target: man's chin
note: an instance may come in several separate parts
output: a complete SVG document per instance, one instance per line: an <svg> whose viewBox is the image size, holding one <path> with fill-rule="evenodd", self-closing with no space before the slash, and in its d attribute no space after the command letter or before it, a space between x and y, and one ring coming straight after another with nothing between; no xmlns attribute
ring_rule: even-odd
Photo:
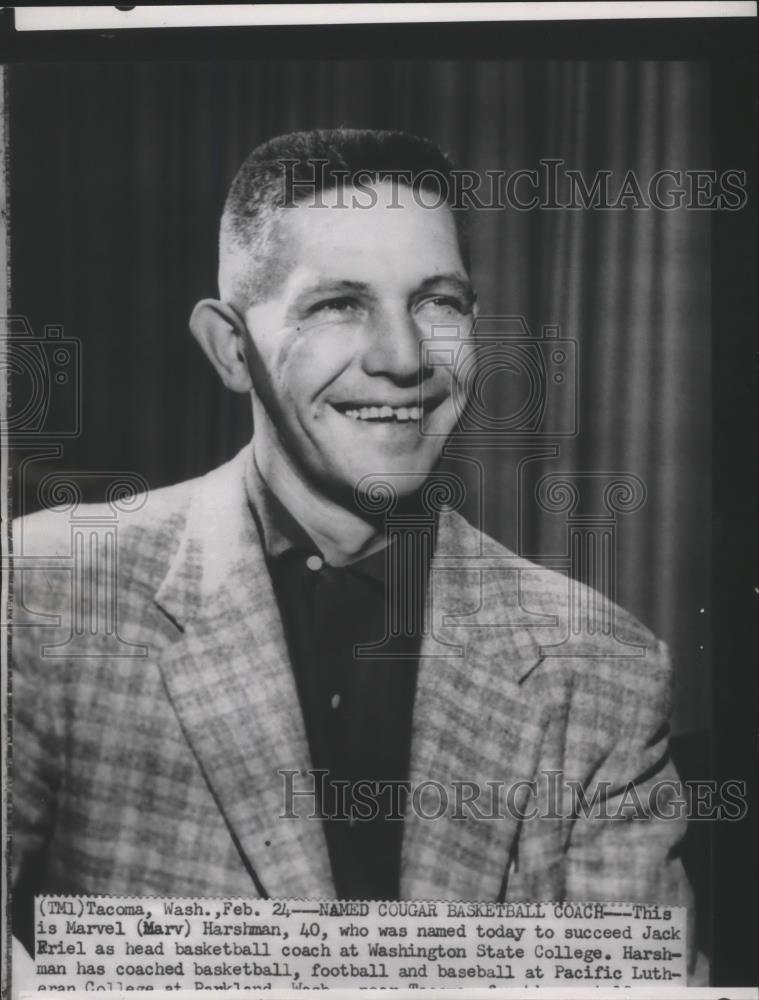
<svg viewBox="0 0 759 1000"><path fill-rule="evenodd" d="M346 507L354 507L356 497L373 490L379 499L385 483L387 493L400 499L418 492L438 465L444 437L433 438L420 435L419 428L393 428L385 426L345 433L326 435L320 443L312 439L317 449L310 454L311 475L326 493Z"/></svg>
<svg viewBox="0 0 759 1000"><path fill-rule="evenodd" d="M413 495L423 488L438 463L438 458L424 463L400 457L378 456L374 462L365 461L348 469L342 469L335 479L344 498L351 497L352 503L357 498L364 497L369 499L369 506L374 510L374 503L380 506L387 504L393 507L392 501ZM366 504L359 499L360 505L366 508Z"/></svg>

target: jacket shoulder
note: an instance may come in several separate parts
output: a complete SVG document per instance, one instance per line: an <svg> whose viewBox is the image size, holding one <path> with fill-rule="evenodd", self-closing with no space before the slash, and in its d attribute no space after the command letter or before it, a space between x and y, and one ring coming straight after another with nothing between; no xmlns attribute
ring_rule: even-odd
<svg viewBox="0 0 759 1000"><path fill-rule="evenodd" d="M72 533L78 525L106 530L110 527L118 531L120 544L135 543L141 535L146 535L155 540L182 529L191 497L202 476L154 490L148 490L109 502L89 503L64 503L15 518L13 522L14 557L66 556L70 555Z"/></svg>
<svg viewBox="0 0 759 1000"><path fill-rule="evenodd" d="M510 550L461 519L456 531L468 534L471 547L478 546L485 564L497 568L481 573L477 589L495 629L484 629L478 641L498 677L503 669L513 672L512 658L519 658L518 677L531 677L533 698L540 689L559 714L585 733L589 730L608 735L609 746L627 724L657 728L669 715L672 697L672 667L666 644L632 614L596 590L571 578L571 570L544 566L514 554Z"/></svg>
<svg viewBox="0 0 759 1000"><path fill-rule="evenodd" d="M109 566L117 567L119 586L133 592L154 590L160 582L174 553L179 546L189 507L198 479L190 480L102 503L62 504L13 519L13 550L14 594L18 617L23 618L24 605L29 602L53 612L70 591L72 570L87 572Z"/></svg>
<svg viewBox="0 0 759 1000"><path fill-rule="evenodd" d="M502 571L492 570L497 586L493 597L514 606L516 589L518 607L528 614L550 616L551 624L546 629L536 625L533 629L536 641L550 645L556 642L556 636L570 632L572 616L580 613L600 616L602 612L612 624L614 637L624 646L648 650L661 660L667 660L666 645L634 615L597 590L575 579L571 567L559 569L549 565L543 565L518 555L456 514L452 524L458 547L480 555L484 565L503 566ZM588 632L587 646L589 655L594 655L594 645L602 646L602 636L594 643L592 627ZM599 620L595 631L602 633L604 628ZM476 569L476 557L471 565Z"/></svg>

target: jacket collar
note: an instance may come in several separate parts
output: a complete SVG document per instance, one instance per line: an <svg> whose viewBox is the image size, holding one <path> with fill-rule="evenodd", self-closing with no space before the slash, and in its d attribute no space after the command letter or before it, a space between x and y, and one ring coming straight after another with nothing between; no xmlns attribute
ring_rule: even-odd
<svg viewBox="0 0 759 1000"><path fill-rule="evenodd" d="M219 605L238 606L243 613L247 599L255 599L261 579L267 579L266 554L277 556L296 544L309 545L308 536L284 509L280 514L256 468L250 443L231 460L195 482L182 539L154 599L180 627L190 618L215 618ZM508 650L508 661L517 671L530 669L541 657L537 625L551 623L543 616L542 622L519 608L523 574L537 569L485 536L455 512L443 511L439 516L433 565L432 608L434 631L460 637L451 641L460 646L460 638L487 645L495 640L500 651ZM507 610L509 624L506 628L494 617L470 612L475 601L490 609Z"/></svg>
<svg viewBox="0 0 759 1000"><path fill-rule="evenodd" d="M309 534L278 499L265 482L250 449L250 454L246 462L245 481L250 512L257 525L259 535L267 560L271 562L294 550L304 553L312 553L324 558L323 554ZM385 583L386 555L384 546L342 568L367 576L379 583Z"/></svg>

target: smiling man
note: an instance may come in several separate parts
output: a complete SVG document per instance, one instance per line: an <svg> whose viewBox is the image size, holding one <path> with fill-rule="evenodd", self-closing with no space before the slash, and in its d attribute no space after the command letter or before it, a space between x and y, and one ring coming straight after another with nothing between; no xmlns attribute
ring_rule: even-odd
<svg viewBox="0 0 759 1000"><path fill-rule="evenodd" d="M203 300L192 313L191 328L228 387L252 394L255 433L253 447L257 467L269 488L337 563L350 562L367 546L378 542L375 525L353 514L355 487L365 476L384 472L405 476L404 491L417 490L437 463L442 443L456 421L450 368L421 366L421 342L431 337L436 327L455 325L465 336L474 319L474 294L462 254L461 233L446 202L430 208L411 188L399 182L383 143L395 154L410 153L445 186L451 168L433 147L396 136L377 139L345 132L336 143L341 158L300 184L313 195L280 210L276 222L268 217L275 209L259 207L263 189L287 203L287 178L270 167L298 151L309 166L335 153L326 138L311 137L312 148L300 151L294 138L271 142L250 156L233 184L221 222L220 300ZM385 155L388 165L367 169L359 165L373 152ZM349 168L362 187L346 183L345 154L352 152L357 160ZM366 187L366 178L390 177Z"/></svg>
<svg viewBox="0 0 759 1000"><path fill-rule="evenodd" d="M670 672L664 646L625 612L615 608L615 636L629 656L592 635L565 653L570 593L567 578L522 560L483 535L444 503L430 503L443 443L455 427L461 388L454 363L432 364L424 346L443 327L457 342L470 336L475 316L464 219L445 197L455 190L451 164L432 143L401 134L340 129L279 137L252 152L233 181L221 223L219 297L198 302L190 320L193 333L229 389L251 395L254 439L235 459L200 479L150 493L119 519L118 562L88 562L85 572L116 587L120 652L95 633L67 655L72 618L68 511L44 511L18 524L18 544L31 559L19 577L14 653L14 853L19 897L33 892L370 898L596 900L686 903L690 897L676 850L685 821L651 806L658 782L675 778L666 754ZM582 795L567 804L562 781ZM388 510L403 532L388 531Z"/></svg>
<svg viewBox="0 0 759 1000"><path fill-rule="evenodd" d="M450 164L428 143L396 135L341 132L330 135L291 136L271 142L250 155L232 186L221 222L219 298L200 301L191 318L191 328L228 388L251 394L255 432L246 473L247 493L260 531L296 681L313 767L326 778L314 785L314 802L321 814L338 895L393 899L399 895L402 834L399 799L388 791L407 780L422 620L409 620L381 659L356 656L355 647L383 641L389 603L384 524L361 503L360 484L369 477L388 476L409 515L456 420L451 368L423 365L421 346L441 324L455 325L465 337L474 318L474 294L463 258L460 231L446 202L427 208L409 185L399 183L390 156L412 158L412 167L433 172L439 186L450 176ZM428 560L410 559L403 588L422 605L426 595ZM353 789L387 783L387 800L377 795L377 815L360 816ZM296 153L302 176L284 173L281 165ZM301 199L291 199L297 182Z"/></svg>

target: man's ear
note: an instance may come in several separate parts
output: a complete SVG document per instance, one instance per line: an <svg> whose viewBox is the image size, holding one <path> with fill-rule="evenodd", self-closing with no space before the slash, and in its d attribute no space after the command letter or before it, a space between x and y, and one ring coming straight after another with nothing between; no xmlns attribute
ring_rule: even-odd
<svg viewBox="0 0 759 1000"><path fill-rule="evenodd" d="M224 384L233 391L244 393L252 390L252 382L246 361L243 338L248 335L242 320L232 308L221 301L209 298L199 301L193 309L189 322L190 330L219 374Z"/></svg>

